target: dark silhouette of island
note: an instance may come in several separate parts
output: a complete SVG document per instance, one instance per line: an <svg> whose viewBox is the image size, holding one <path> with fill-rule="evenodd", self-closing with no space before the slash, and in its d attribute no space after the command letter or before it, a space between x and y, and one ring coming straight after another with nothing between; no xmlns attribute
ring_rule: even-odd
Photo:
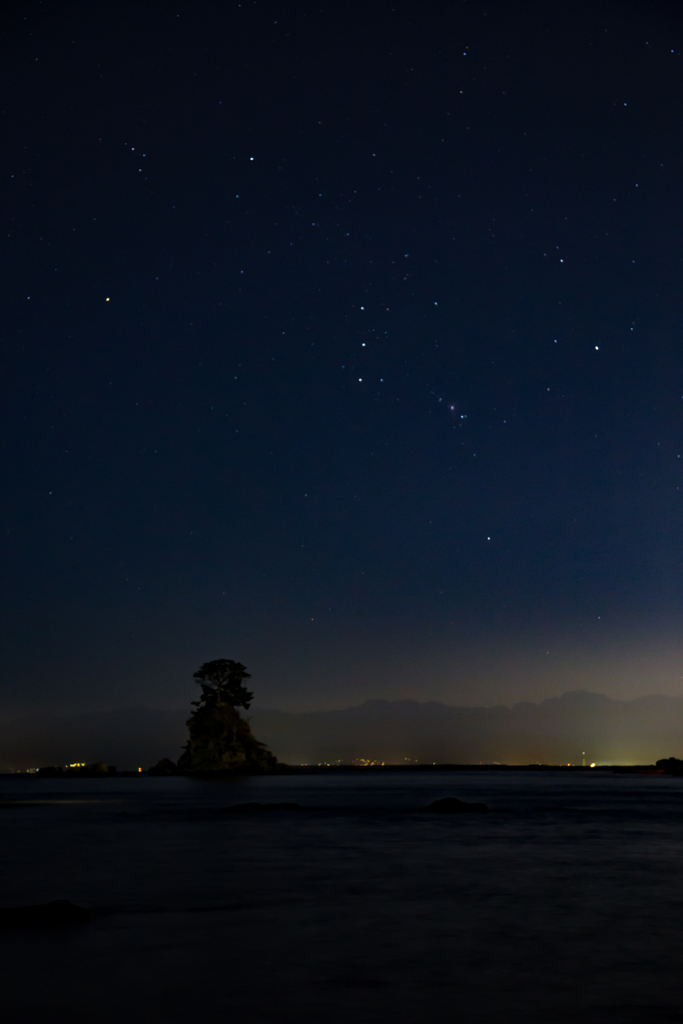
<svg viewBox="0 0 683 1024"><path fill-rule="evenodd" d="M168 758L165 757L148 769L148 774L152 776L172 776L180 773L175 762Z"/></svg>
<svg viewBox="0 0 683 1024"><path fill-rule="evenodd" d="M239 715L238 707L249 708L254 695L244 687L244 680L251 677L242 663L231 660L219 659L203 664L194 676L202 691L199 700L192 702L196 709L187 722L190 735L184 751L178 762L178 771L183 774L248 774L269 772L277 769L277 758L253 736L248 722Z"/></svg>
<svg viewBox="0 0 683 1024"><path fill-rule="evenodd" d="M112 776L117 774L116 766L111 766L101 761L91 763L65 766L53 765L40 767L38 770L42 777L81 777L98 778Z"/></svg>

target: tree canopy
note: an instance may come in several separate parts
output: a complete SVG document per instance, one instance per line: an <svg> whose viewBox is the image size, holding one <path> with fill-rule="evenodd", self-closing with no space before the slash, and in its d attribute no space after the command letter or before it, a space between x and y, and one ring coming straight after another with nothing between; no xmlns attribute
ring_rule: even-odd
<svg viewBox="0 0 683 1024"><path fill-rule="evenodd" d="M235 707L243 707L248 710L254 695L243 684L243 680L251 677L242 663L226 659L218 659L203 664L192 676L202 688L202 695L199 701L191 702L197 707L219 701L227 703Z"/></svg>

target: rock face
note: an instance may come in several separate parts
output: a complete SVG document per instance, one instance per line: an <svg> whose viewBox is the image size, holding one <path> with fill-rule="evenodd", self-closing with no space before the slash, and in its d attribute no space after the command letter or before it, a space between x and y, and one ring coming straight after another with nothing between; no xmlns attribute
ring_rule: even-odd
<svg viewBox="0 0 683 1024"><path fill-rule="evenodd" d="M178 770L182 773L200 774L223 773L248 774L270 772L277 768L277 759L252 735L248 722L242 719L237 709L217 695L212 695L194 711L187 723L190 737L184 752L178 762Z"/></svg>

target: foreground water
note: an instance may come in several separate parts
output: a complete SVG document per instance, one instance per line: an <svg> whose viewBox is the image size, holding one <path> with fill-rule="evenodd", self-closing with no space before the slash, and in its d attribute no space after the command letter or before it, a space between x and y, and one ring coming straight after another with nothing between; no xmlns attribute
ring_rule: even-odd
<svg viewBox="0 0 683 1024"><path fill-rule="evenodd" d="M14 1024L67 1024L81 1019L103 1024L193 1024L210 1020L287 1024L426 1024L444 1019L469 1024L510 1024L683 1022L682 917L683 778L585 773L477 771L268 777L217 783L162 778L45 780L18 776L0 778L1 906L67 899L93 910L89 925L1 933L3 1017ZM417 810L444 795L488 803L490 814L433 817ZM246 801L295 801L303 810L251 815L220 814L220 808Z"/></svg>

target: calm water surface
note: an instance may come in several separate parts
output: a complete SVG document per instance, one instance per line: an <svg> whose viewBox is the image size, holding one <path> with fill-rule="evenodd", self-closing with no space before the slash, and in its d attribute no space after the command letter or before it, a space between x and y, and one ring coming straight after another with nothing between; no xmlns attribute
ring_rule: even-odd
<svg viewBox="0 0 683 1024"><path fill-rule="evenodd" d="M14 1024L71 1024L80 1019L102 1024L192 1024L214 1020L270 1024L429 1024L433 1021L515 1024L683 1022L683 778L614 775L596 770L588 774L448 772L267 777L215 783L176 779L41 780L35 777L0 777L1 906L69 899L92 910L92 922L81 927L0 933L3 1017ZM454 817L421 815L417 810L436 798L450 795L488 803L490 814ZM221 815L220 808L246 801L296 801L303 810L254 816Z"/></svg>

